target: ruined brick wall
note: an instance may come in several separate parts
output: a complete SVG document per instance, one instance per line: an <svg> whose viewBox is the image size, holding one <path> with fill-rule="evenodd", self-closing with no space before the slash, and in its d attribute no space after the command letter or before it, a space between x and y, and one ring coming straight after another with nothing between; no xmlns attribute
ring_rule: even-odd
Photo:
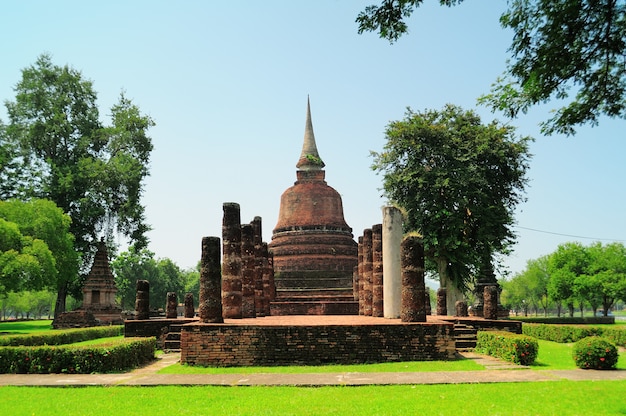
<svg viewBox="0 0 626 416"><path fill-rule="evenodd" d="M181 337L181 363L211 366L300 365L367 363L405 361L445 360L454 358L455 352L452 324L445 323L429 324L379 325L285 326L253 326L196 323L183 326Z"/></svg>

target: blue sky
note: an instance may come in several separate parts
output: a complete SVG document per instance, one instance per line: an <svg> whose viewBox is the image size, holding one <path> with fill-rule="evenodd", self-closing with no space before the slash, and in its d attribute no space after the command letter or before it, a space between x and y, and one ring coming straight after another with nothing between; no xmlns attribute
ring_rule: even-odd
<svg viewBox="0 0 626 416"><path fill-rule="evenodd" d="M326 165L326 181L342 195L345 217L356 237L373 224L381 222L381 177L372 172L370 151L380 151L384 145L384 129L390 121L403 118L407 106L415 110L442 108L447 102L478 111L485 122L502 117L476 105L476 100L504 70L511 33L500 28L498 19L506 2L467 1L454 8L440 7L432 0L415 12L409 21L410 33L392 45L373 34L358 35L355 19L360 10L377 0L253 1L57 1L4 1L0 18L0 99L11 100L22 69L34 63L38 55L48 51L57 65L69 64L93 81L104 122L122 90L157 123L149 132L155 146L144 196L150 231L150 248L159 257L169 257L182 267L194 267L199 259L202 236L221 236L222 202L239 202L243 223L262 216L264 240L269 241L278 216L280 194L293 184L303 138L307 95L311 99L312 118L318 149ZM513 273L524 269L526 261L554 251L560 242L626 241L625 197L626 153L623 120L602 119L599 128L583 127L575 137L542 137L537 126L556 105L551 103L511 121L521 135L535 136L526 201L517 208L518 241L513 254L504 261ZM4 107L0 116L6 122Z"/></svg>

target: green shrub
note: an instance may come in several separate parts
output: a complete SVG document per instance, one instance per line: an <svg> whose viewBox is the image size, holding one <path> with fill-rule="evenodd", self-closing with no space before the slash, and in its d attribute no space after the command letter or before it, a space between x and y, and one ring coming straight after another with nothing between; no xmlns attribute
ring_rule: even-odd
<svg viewBox="0 0 626 416"><path fill-rule="evenodd" d="M522 326L522 333L529 336L540 339L554 342L563 343L575 342L586 337L600 335L601 329L597 327L586 326L582 325L567 325L545 324L532 324L524 323Z"/></svg>
<svg viewBox="0 0 626 416"><path fill-rule="evenodd" d="M83 374L96 373L119 372L137 367L153 359L156 347L156 338L125 338L109 344L80 347L74 346L36 346L0 347L0 373L78 373Z"/></svg>
<svg viewBox="0 0 626 416"><path fill-rule="evenodd" d="M626 327L621 327L609 328L605 327L601 328L601 336L606 339L617 345L617 346L626 347Z"/></svg>
<svg viewBox="0 0 626 416"><path fill-rule="evenodd" d="M511 317L511 319L521 321L525 323L561 324L566 325L571 325L584 324L588 325L607 324L615 324L615 317L613 316L606 317L602 316L590 317L575 317L563 316L561 317Z"/></svg>
<svg viewBox="0 0 626 416"><path fill-rule="evenodd" d="M118 336L124 334L124 325L118 325L116 326L108 326L52 331L40 334L24 335L12 335L0 337L0 346L29 346L52 345L59 345L68 344L102 338Z"/></svg>
<svg viewBox="0 0 626 416"><path fill-rule="evenodd" d="M526 365L532 364L536 359L538 352L538 344L536 339L528 336L499 331L479 331L477 334L477 340L476 351L485 354L503 359L517 364Z"/></svg>
<svg viewBox="0 0 626 416"><path fill-rule="evenodd" d="M614 369L618 360L618 351L614 344L603 338L594 336L582 339L576 342L573 348L573 357L576 364L579 368L586 369L597 369L599 370Z"/></svg>

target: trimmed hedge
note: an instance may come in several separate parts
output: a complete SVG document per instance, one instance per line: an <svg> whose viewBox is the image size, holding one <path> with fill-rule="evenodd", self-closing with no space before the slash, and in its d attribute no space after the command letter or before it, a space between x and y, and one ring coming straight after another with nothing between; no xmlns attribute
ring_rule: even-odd
<svg viewBox="0 0 626 416"><path fill-rule="evenodd" d="M536 339L528 336L501 331L479 331L477 334L477 343L475 351L481 353L500 358L504 360L523 365L531 365L535 360L538 353L538 344Z"/></svg>
<svg viewBox="0 0 626 416"><path fill-rule="evenodd" d="M566 343L575 342L583 338L600 335L601 329L597 327L593 327L584 325L577 326L571 325L528 324L524 323L522 326L522 333L529 336L540 339L550 341L561 343Z"/></svg>
<svg viewBox="0 0 626 416"><path fill-rule="evenodd" d="M54 345L60 345L76 343L101 338L113 337L117 336L124 335L124 325L117 325L115 326L106 326L85 328L46 332L41 334L17 335L9 335L0 337L0 346L31 346Z"/></svg>
<svg viewBox="0 0 626 416"><path fill-rule="evenodd" d="M0 373L40 374L53 373L72 373L79 374L123 372L137 367L154 359L156 346L156 338L126 338L105 345L83 346L34 346L0 347Z"/></svg>
<svg viewBox="0 0 626 416"><path fill-rule="evenodd" d="M536 324L530 324L524 323L522 327L523 334L544 340L562 343L567 343L576 342L584 338L595 336L599 336L607 339L619 346L626 347L626 327L599 327L583 325L558 325Z"/></svg>
<svg viewBox="0 0 626 416"><path fill-rule="evenodd" d="M603 338L597 336L584 338L575 343L573 350L573 357L576 364L579 368L586 369L593 369L602 370L615 369L619 357L617 349L611 342Z"/></svg>
<svg viewBox="0 0 626 416"><path fill-rule="evenodd" d="M513 319L521 321L525 323L542 323L547 324L579 325L615 324L615 316L610 316L606 317L602 316L590 317L574 317L565 316L561 317L510 317Z"/></svg>

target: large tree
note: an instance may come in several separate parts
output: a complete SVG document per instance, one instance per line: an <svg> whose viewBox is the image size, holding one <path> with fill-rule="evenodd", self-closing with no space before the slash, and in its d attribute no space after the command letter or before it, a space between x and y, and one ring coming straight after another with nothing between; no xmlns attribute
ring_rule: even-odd
<svg viewBox="0 0 626 416"><path fill-rule="evenodd" d="M542 131L548 134L555 133L574 134L576 126L587 123L595 125L601 116L626 118L626 66L624 62L626 54L626 0L509 0L507 10L500 18L501 25L514 31L510 49L511 55L504 75L496 81L490 94L482 97L481 101L514 117L520 112L526 112L530 107L556 99L561 107L554 112L554 116L542 123ZM381 37L393 42L409 30L405 21L424 0L383 0L379 6L374 5L366 7L357 17L358 32L377 31ZM463 0L440 0L440 4L450 6L458 4Z"/></svg>
<svg viewBox="0 0 626 416"><path fill-rule="evenodd" d="M383 184L385 196L406 211L406 229L412 231L417 231L422 235L429 267L438 273L441 286L448 288L448 310L454 310L454 303L479 270L501 253L506 253L515 236L512 230L514 207L522 200L526 179L525 174L528 167L528 138L516 138L514 128L494 122L484 125L477 114L448 104L442 111L428 110L416 113L408 109L404 120L391 122L386 129L386 143L382 152L371 152L374 158L373 169L384 175Z"/></svg>
<svg viewBox="0 0 626 416"><path fill-rule="evenodd" d="M118 103L111 108L111 126L103 126L96 103L97 95L90 80L85 80L80 72L68 66L55 66L48 54L39 56L35 64L22 70L22 78L15 87L15 101L6 101L9 122L4 130L0 130L0 149L7 149L3 152L13 156L12 164L5 162L3 166L19 166L20 172L27 171L25 178L39 178L35 181L3 182L0 186L0 195L10 195L22 198L41 197L52 200L72 218L71 231L76 239L76 248L83 256L83 269L87 270L94 244L103 234L109 241L116 230L140 247L147 244L145 233L149 228L145 222L144 209L140 202L144 178L149 174L148 166L152 143L146 132L154 124L150 117L141 114L138 108L122 94ZM59 289L55 313L64 312L66 295L73 286L69 283Z"/></svg>

